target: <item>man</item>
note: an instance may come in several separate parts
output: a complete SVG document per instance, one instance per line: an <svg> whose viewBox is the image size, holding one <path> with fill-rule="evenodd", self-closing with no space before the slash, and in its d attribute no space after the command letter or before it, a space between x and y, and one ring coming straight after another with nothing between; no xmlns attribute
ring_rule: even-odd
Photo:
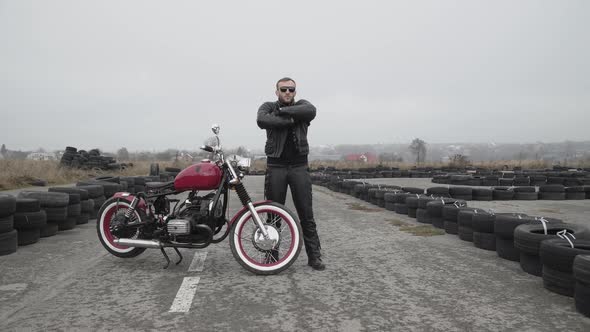
<svg viewBox="0 0 590 332"><path fill-rule="evenodd" d="M267 138L265 149L267 157L267 170L265 180L265 195L267 199L283 204L285 203L288 186L290 189L303 231L303 236L305 247L308 257L308 265L317 270L325 270L325 264L321 261L320 243L313 214L311 181L308 171L308 159L309 147L307 139L307 133L310 122L316 117L316 108L309 102L302 99L295 102L296 90L296 84L293 79L286 77L279 80L276 84L276 93L278 100L274 102L266 102L260 106L257 116L257 123L260 128L266 130ZM272 255L278 255L274 251Z"/></svg>

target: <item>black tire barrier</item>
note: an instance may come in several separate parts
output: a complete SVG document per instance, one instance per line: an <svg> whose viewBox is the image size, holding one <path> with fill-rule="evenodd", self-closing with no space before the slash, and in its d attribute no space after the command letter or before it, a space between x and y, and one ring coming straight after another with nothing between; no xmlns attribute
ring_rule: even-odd
<svg viewBox="0 0 590 332"><path fill-rule="evenodd" d="M68 205L67 210L68 217L76 217L80 215L81 213L81 205L79 202L78 204L74 204Z"/></svg>
<svg viewBox="0 0 590 332"><path fill-rule="evenodd" d="M104 188L103 186L94 184L90 185L77 184L76 187L87 191L89 199L93 199L99 197L104 196Z"/></svg>
<svg viewBox="0 0 590 332"><path fill-rule="evenodd" d="M444 229L447 234L451 234L456 235L458 234L458 222L444 221L443 224Z"/></svg>
<svg viewBox="0 0 590 332"><path fill-rule="evenodd" d="M409 207L407 209L407 213L408 217L415 218L416 218L417 214L417 208L413 208Z"/></svg>
<svg viewBox="0 0 590 332"><path fill-rule="evenodd" d="M538 200L538 193L536 192L516 192L515 190L514 199L517 200Z"/></svg>
<svg viewBox="0 0 590 332"><path fill-rule="evenodd" d="M548 290L555 293L573 298L574 294L575 280L572 273L564 272L550 267L546 265L543 265L542 272L543 286Z"/></svg>
<svg viewBox="0 0 590 332"><path fill-rule="evenodd" d="M577 255L574 259L573 268L573 272L576 280L590 286L590 255Z"/></svg>
<svg viewBox="0 0 590 332"><path fill-rule="evenodd" d="M587 317L590 317L590 284L576 281L575 286L575 292L574 297L576 310Z"/></svg>
<svg viewBox="0 0 590 332"><path fill-rule="evenodd" d="M112 197L116 192L122 191L121 188L120 184L111 182L103 181L95 181L92 180L88 181L81 181L77 183L77 186L98 185L103 187L103 195L108 198ZM90 197L93 198L95 197Z"/></svg>
<svg viewBox="0 0 590 332"><path fill-rule="evenodd" d="M435 200L434 198L426 196L422 196L418 198L418 208L425 209L427 209L427 204Z"/></svg>
<svg viewBox="0 0 590 332"><path fill-rule="evenodd" d="M498 256L504 259L506 259L511 261L520 262L520 254L519 250L515 248L514 244L513 239L506 239L498 237L496 233L496 251Z"/></svg>
<svg viewBox="0 0 590 332"><path fill-rule="evenodd" d="M479 201L492 201L493 199L493 192L491 189L481 188L474 188L472 192L472 200Z"/></svg>
<svg viewBox="0 0 590 332"><path fill-rule="evenodd" d="M406 204L396 203L394 203L394 209L397 214L399 214L408 215L408 208Z"/></svg>
<svg viewBox="0 0 590 332"><path fill-rule="evenodd" d="M514 191L512 190L508 187L494 187L493 190L493 200L512 200L514 197Z"/></svg>
<svg viewBox="0 0 590 332"><path fill-rule="evenodd" d="M472 228L468 227L464 227L459 224L458 225L458 235L461 240L469 242L473 242L473 232Z"/></svg>
<svg viewBox="0 0 590 332"><path fill-rule="evenodd" d="M473 242L475 247L486 250L492 251L496 251L496 239L494 234L492 233L486 233L473 231Z"/></svg>
<svg viewBox="0 0 590 332"><path fill-rule="evenodd" d="M14 228L20 231L22 230L35 229L41 228L45 226L47 222L47 216L45 210L40 210L35 212L19 212L15 213L14 218Z"/></svg>
<svg viewBox="0 0 590 332"><path fill-rule="evenodd" d="M16 199L14 196L0 193L0 218L12 215L16 210Z"/></svg>
<svg viewBox="0 0 590 332"><path fill-rule="evenodd" d="M81 204L81 213L84 214L89 214L93 212L94 208L94 200L92 199L89 199L81 201L80 206Z"/></svg>
<svg viewBox="0 0 590 332"><path fill-rule="evenodd" d="M539 199L542 200L565 200L566 198L566 193L564 192L539 192Z"/></svg>
<svg viewBox="0 0 590 332"><path fill-rule="evenodd" d="M494 228L495 214L479 210L478 209L478 213L474 213L472 216L472 227L473 231L483 233L494 233Z"/></svg>
<svg viewBox="0 0 590 332"><path fill-rule="evenodd" d="M44 237L48 237L56 235L58 231L58 226L57 222L49 221L48 221L46 225L47 226L42 227L40 236L43 238Z"/></svg>
<svg viewBox="0 0 590 332"><path fill-rule="evenodd" d="M439 197L450 197L449 187L432 187L426 189L426 193L427 195L431 195Z"/></svg>
<svg viewBox="0 0 590 332"><path fill-rule="evenodd" d="M452 198L461 199L465 199L460 197L469 197L468 201L469 200L471 200L472 194L472 188L470 187L453 187L449 188L449 193Z"/></svg>
<svg viewBox="0 0 590 332"><path fill-rule="evenodd" d="M68 205L69 201L69 195L64 193L53 192L33 191L21 191L18 195L18 197L27 198L33 198L39 200L40 206L44 208L55 208L64 207Z"/></svg>
<svg viewBox="0 0 590 332"><path fill-rule="evenodd" d="M87 214L80 214L80 215L76 217L76 225L87 224L89 221L89 215Z"/></svg>
<svg viewBox="0 0 590 332"><path fill-rule="evenodd" d="M8 232L2 233L0 233L0 256L11 254L15 252L16 252L18 245L17 230L13 230Z"/></svg>
<svg viewBox="0 0 590 332"><path fill-rule="evenodd" d="M399 192L388 192L386 193L385 193L383 198L386 203L388 202L395 203L394 199L395 195Z"/></svg>
<svg viewBox="0 0 590 332"><path fill-rule="evenodd" d="M546 184L548 185L543 185L539 187L539 192L548 192L561 193L565 192L565 188L563 185L559 184Z"/></svg>
<svg viewBox="0 0 590 332"><path fill-rule="evenodd" d="M39 200L32 198L16 198L16 211L14 212L34 212L39 211L41 207L40 206Z"/></svg>
<svg viewBox="0 0 590 332"><path fill-rule="evenodd" d="M535 222L535 217L530 217L525 214L514 213L516 214L496 214L494 221L494 232L496 236L504 239L511 240L514 238L514 231L517 226L524 224Z"/></svg>
<svg viewBox="0 0 590 332"><path fill-rule="evenodd" d="M519 260L521 268L524 272L528 273L535 276L542 277L542 271L543 265L538 254L534 255L520 251L520 256Z"/></svg>
<svg viewBox="0 0 590 332"><path fill-rule="evenodd" d="M17 231L17 240L18 246L21 246L33 244L39 241L40 237L40 228L36 228L32 229L22 229Z"/></svg>
<svg viewBox="0 0 590 332"><path fill-rule="evenodd" d="M405 201L405 203L408 207L410 209L417 209L419 206L419 198L422 196L415 195L413 196L408 196Z"/></svg>
<svg viewBox="0 0 590 332"><path fill-rule="evenodd" d="M572 273L573 269L573 261L576 255L582 254L590 254L590 240L580 239L573 240L574 247L573 249L567 240L557 238L555 239L549 239L541 242L539 253L543 264L560 271Z"/></svg>
<svg viewBox="0 0 590 332"><path fill-rule="evenodd" d="M586 193L584 192L566 192L565 195L565 199L568 200L582 200L586 199Z"/></svg>
<svg viewBox="0 0 590 332"><path fill-rule="evenodd" d="M89 195L88 191L79 187L53 187L48 189L49 192L59 192L71 194L78 194L79 196L79 200L82 201L89 199Z"/></svg>
<svg viewBox="0 0 590 332"><path fill-rule="evenodd" d="M93 179L94 181L105 182L120 183L120 177L116 176L98 176L100 177L96 177Z"/></svg>
<svg viewBox="0 0 590 332"><path fill-rule="evenodd" d="M456 222L458 221L458 214L461 208L466 207L466 205L465 201L457 200L451 204L445 204L442 209L442 219L447 221Z"/></svg>
<svg viewBox="0 0 590 332"><path fill-rule="evenodd" d="M171 172L178 173L182 170L180 168L170 167L165 167L165 171L167 172Z"/></svg>
<svg viewBox="0 0 590 332"><path fill-rule="evenodd" d="M402 187L402 191L413 194L424 194L424 189L413 187Z"/></svg>
<svg viewBox="0 0 590 332"><path fill-rule="evenodd" d="M14 222L13 215L8 215L10 216L0 217L0 233L4 233L11 232L14 228Z"/></svg>
<svg viewBox="0 0 590 332"><path fill-rule="evenodd" d="M61 231L70 230L76 227L77 223L77 217L67 217L66 220L58 222L57 221L58 227L58 231Z"/></svg>
<svg viewBox="0 0 590 332"><path fill-rule="evenodd" d="M65 207L42 207L42 208L46 213L48 222L62 222L66 220L67 218L67 206L63 206Z"/></svg>
<svg viewBox="0 0 590 332"><path fill-rule="evenodd" d="M393 211L395 211L395 203L387 201L385 201L385 206L384 206L386 210Z"/></svg>
<svg viewBox="0 0 590 332"><path fill-rule="evenodd" d="M418 208L416 211L416 220L421 223L430 224L432 224L432 222L429 215L427 210L426 209Z"/></svg>

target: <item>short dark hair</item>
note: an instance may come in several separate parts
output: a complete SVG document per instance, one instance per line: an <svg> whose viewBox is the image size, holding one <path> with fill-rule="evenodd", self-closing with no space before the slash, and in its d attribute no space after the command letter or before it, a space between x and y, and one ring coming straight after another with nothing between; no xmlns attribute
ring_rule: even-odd
<svg viewBox="0 0 590 332"><path fill-rule="evenodd" d="M288 77L284 77L282 78L277 81L276 85L277 91L278 89L278 85L280 82L284 82L291 81L295 83L296 83L292 78Z"/></svg>

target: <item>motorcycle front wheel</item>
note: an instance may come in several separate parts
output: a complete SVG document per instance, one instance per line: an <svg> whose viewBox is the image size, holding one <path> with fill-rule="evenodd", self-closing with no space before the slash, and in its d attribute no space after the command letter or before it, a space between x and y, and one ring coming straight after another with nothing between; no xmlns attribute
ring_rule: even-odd
<svg viewBox="0 0 590 332"><path fill-rule="evenodd" d="M233 223L230 235L230 247L234 257L242 267L255 274L264 275L278 274L292 265L300 254L303 241L302 228L294 214L281 204L272 202L260 204L255 208L265 226L270 237L266 240L249 210L245 212Z"/></svg>

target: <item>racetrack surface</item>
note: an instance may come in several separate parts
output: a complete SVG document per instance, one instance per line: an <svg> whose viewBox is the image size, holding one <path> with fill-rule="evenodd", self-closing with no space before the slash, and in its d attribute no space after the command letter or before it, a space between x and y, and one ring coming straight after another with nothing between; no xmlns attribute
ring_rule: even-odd
<svg viewBox="0 0 590 332"><path fill-rule="evenodd" d="M227 241L199 250L180 249L185 259L178 265L163 271L164 260L158 250L149 249L137 258L123 259L112 256L103 249L97 237L95 221L27 246L19 247L16 253L0 257L0 331L23 330L112 330L143 331L147 330L250 331L284 330L401 331L497 331L516 330L545 331L590 331L590 320L575 311L573 299L547 291L542 287L542 279L523 272L518 263L499 258L495 252L481 250L453 235L418 237L399 230L396 221L418 225L415 219L396 214L343 194L332 192L326 188L314 186L314 207L327 270L319 272L308 267L304 250L292 267L277 276L256 276L243 269L233 258ZM246 186L254 200L262 199L263 176L248 176ZM174 305L192 296L186 312L176 312ZM350 209L349 202L368 207L369 211ZM238 210L239 200L232 195L232 210ZM193 287L178 293L186 279ZM172 249L166 249L172 260L177 258ZM567 208L562 208L563 219L567 221ZM294 210L288 196L288 206ZM513 201L504 204L520 204Z"/></svg>

